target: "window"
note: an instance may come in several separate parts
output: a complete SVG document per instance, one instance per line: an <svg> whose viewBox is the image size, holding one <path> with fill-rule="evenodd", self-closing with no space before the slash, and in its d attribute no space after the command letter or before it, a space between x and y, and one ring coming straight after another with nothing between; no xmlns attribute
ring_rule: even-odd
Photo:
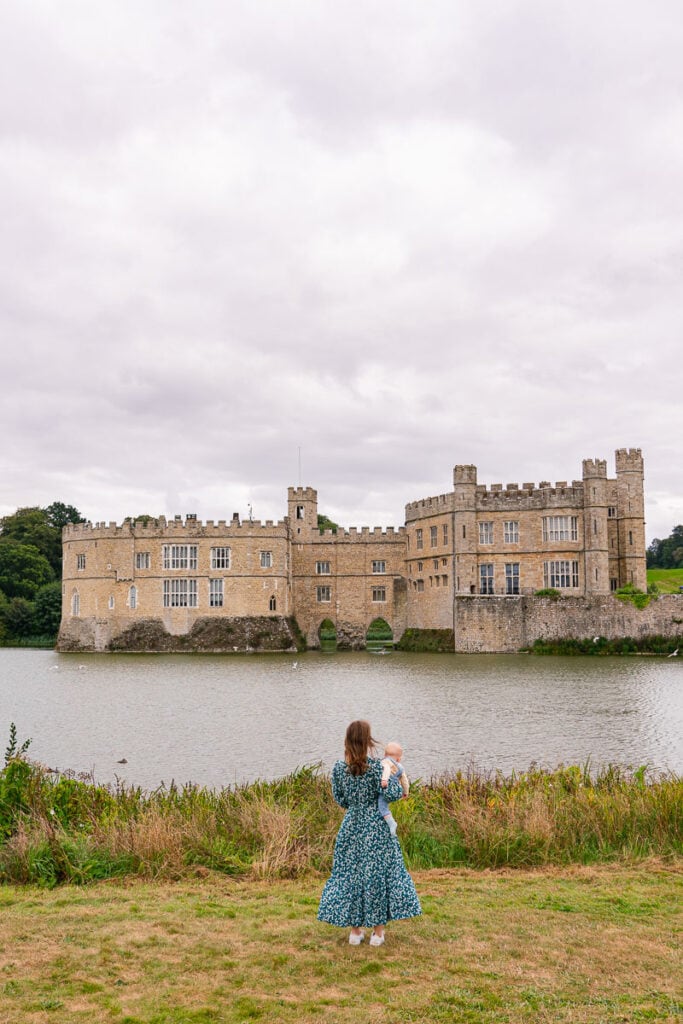
<svg viewBox="0 0 683 1024"><path fill-rule="evenodd" d="M86 554L77 554L77 570L80 571L84 570L86 566Z"/></svg>
<svg viewBox="0 0 683 1024"><path fill-rule="evenodd" d="M416 531L416 545L417 549L423 549L423 531L420 527Z"/></svg>
<svg viewBox="0 0 683 1024"><path fill-rule="evenodd" d="M331 572L331 563L328 561L317 561L316 564L316 574L329 575Z"/></svg>
<svg viewBox="0 0 683 1024"><path fill-rule="evenodd" d="M442 541L444 545L448 545L448 524L443 524L442 531Z"/></svg>
<svg viewBox="0 0 683 1024"><path fill-rule="evenodd" d="M448 559L446 558L442 558L441 563L444 567L448 565Z"/></svg>
<svg viewBox="0 0 683 1024"><path fill-rule="evenodd" d="M224 580L221 578L217 579L209 579L209 603L210 607L223 607L224 601Z"/></svg>
<svg viewBox="0 0 683 1024"><path fill-rule="evenodd" d="M317 601L321 603L331 602L331 586L317 586Z"/></svg>
<svg viewBox="0 0 683 1024"><path fill-rule="evenodd" d="M549 516L543 518L543 541L562 541L569 540L576 541L578 536L577 524L578 520L576 516Z"/></svg>
<svg viewBox="0 0 683 1024"><path fill-rule="evenodd" d="M466 527L463 523L462 530L462 538L465 539L466 537Z"/></svg>
<svg viewBox="0 0 683 1024"><path fill-rule="evenodd" d="M416 581L416 588L419 593L425 592L424 591L424 580L421 579Z"/></svg>
<svg viewBox="0 0 683 1024"><path fill-rule="evenodd" d="M277 604L275 595L271 595L270 599L269 600L269 610L272 611L276 611Z"/></svg>
<svg viewBox="0 0 683 1024"><path fill-rule="evenodd" d="M108 601L108 606L109 610L113 610L115 606L115 600L113 595L110 595Z"/></svg>
<svg viewBox="0 0 683 1024"><path fill-rule="evenodd" d="M304 520L304 505L296 505L296 520Z"/></svg>
<svg viewBox="0 0 683 1024"><path fill-rule="evenodd" d="M136 555L136 569L141 570L147 570L151 568L151 554L148 552L138 552Z"/></svg>
<svg viewBox="0 0 683 1024"><path fill-rule="evenodd" d="M493 594L493 586L494 568L492 563L484 563L479 566L480 572L480 594Z"/></svg>
<svg viewBox="0 0 683 1024"><path fill-rule="evenodd" d="M197 545L163 545L163 569L197 569Z"/></svg>
<svg viewBox="0 0 683 1024"><path fill-rule="evenodd" d="M479 522L479 544L493 544L493 522Z"/></svg>
<svg viewBox="0 0 683 1024"><path fill-rule="evenodd" d="M442 583L444 587L448 587L448 576L443 574L442 579Z"/></svg>
<svg viewBox="0 0 683 1024"><path fill-rule="evenodd" d="M386 562L383 560L373 560L372 565L372 570L373 574L384 574L386 571Z"/></svg>
<svg viewBox="0 0 683 1024"><path fill-rule="evenodd" d="M422 572L423 570L423 563L422 561L418 561L417 566L417 570L418 572Z"/></svg>
<svg viewBox="0 0 683 1024"><path fill-rule="evenodd" d="M163 581L163 603L164 607L197 607L197 581L194 579L172 579Z"/></svg>
<svg viewBox="0 0 683 1024"><path fill-rule="evenodd" d="M633 534L631 530L629 530L629 545L632 545L633 543Z"/></svg>
<svg viewBox="0 0 683 1024"><path fill-rule="evenodd" d="M505 593L509 595L515 594L519 594L519 575L520 563L505 563Z"/></svg>
<svg viewBox="0 0 683 1024"><path fill-rule="evenodd" d="M74 591L71 602L71 612L72 616L77 617L80 615L80 599L78 591Z"/></svg>
<svg viewBox="0 0 683 1024"><path fill-rule="evenodd" d="M430 529L430 544L432 547L437 546L438 542L438 530L437 526L431 526Z"/></svg>
<svg viewBox="0 0 683 1024"><path fill-rule="evenodd" d="M128 602L130 610L135 610L137 605L137 591L134 585L129 588Z"/></svg>
<svg viewBox="0 0 683 1024"><path fill-rule="evenodd" d="M438 570L439 566L439 560L440 559L437 558L433 559L433 566L434 570Z"/></svg>
<svg viewBox="0 0 683 1024"><path fill-rule="evenodd" d="M618 580L615 578L610 578L610 591L613 592L617 590L618 588Z"/></svg>
<svg viewBox="0 0 683 1024"><path fill-rule="evenodd" d="M231 565L231 547L212 547L210 552L211 558L211 569L230 569Z"/></svg>
<svg viewBox="0 0 683 1024"><path fill-rule="evenodd" d="M386 588L383 586L379 587L372 587L372 602L386 602Z"/></svg>
<svg viewBox="0 0 683 1024"><path fill-rule="evenodd" d="M559 560L544 563L544 586L556 589L560 589L574 587L578 587L579 583L578 570L578 561Z"/></svg>
<svg viewBox="0 0 683 1024"><path fill-rule="evenodd" d="M608 507L608 518L616 518L617 514L617 508L615 507Z"/></svg>
<svg viewBox="0 0 683 1024"><path fill-rule="evenodd" d="M519 543L519 521L504 521L504 543L508 544Z"/></svg>
<svg viewBox="0 0 683 1024"><path fill-rule="evenodd" d="M260 568L272 568L272 551L260 551Z"/></svg>

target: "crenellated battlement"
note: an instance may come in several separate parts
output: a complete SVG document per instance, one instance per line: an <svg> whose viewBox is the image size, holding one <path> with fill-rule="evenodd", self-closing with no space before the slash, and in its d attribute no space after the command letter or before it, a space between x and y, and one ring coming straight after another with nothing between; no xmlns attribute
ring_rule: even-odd
<svg viewBox="0 0 683 1024"><path fill-rule="evenodd" d="M624 448L616 450L615 455L616 470L618 474L624 472L634 472L643 473L643 463L642 450L638 448Z"/></svg>
<svg viewBox="0 0 683 1024"><path fill-rule="evenodd" d="M317 490L310 487L298 486L300 487L288 487L288 501L317 501Z"/></svg>
<svg viewBox="0 0 683 1024"><path fill-rule="evenodd" d="M408 521L425 516L434 515L451 512L454 506L454 495L452 493L429 497L410 503L405 506L405 515L406 521Z"/></svg>
<svg viewBox="0 0 683 1024"><path fill-rule="evenodd" d="M477 467L471 464L463 465L455 465L453 472L453 481L454 487L464 484L477 484Z"/></svg>
<svg viewBox="0 0 683 1024"><path fill-rule="evenodd" d="M287 521L241 520L237 519L202 522L194 519L180 519L168 520L162 516L156 519L141 521L126 520L122 523L106 522L67 524L64 528L62 536L63 542L82 540L97 540L129 538L167 538L171 539L229 534L246 536L267 531L280 533L285 537L287 530Z"/></svg>
<svg viewBox="0 0 683 1024"><path fill-rule="evenodd" d="M504 486L499 483L488 485L478 485L475 493L478 504L487 505L498 503L506 503L510 504L519 503L520 507L534 500L542 504L559 499L564 499L571 503L575 501L581 502L583 494L583 482L574 480L571 485L566 481L557 481L553 487L549 482L543 481L537 487L534 483L524 482L521 487L516 483L509 483Z"/></svg>
<svg viewBox="0 0 683 1024"><path fill-rule="evenodd" d="M332 530L326 530L320 534L320 538L328 538L336 542L345 542L345 541L366 543L370 541L392 541L403 540L407 532L405 526L384 528L379 526L371 528L365 526L359 527L339 528L336 533Z"/></svg>
<svg viewBox="0 0 683 1024"><path fill-rule="evenodd" d="M607 478L607 460L597 459L584 459L582 463L583 471L583 479Z"/></svg>

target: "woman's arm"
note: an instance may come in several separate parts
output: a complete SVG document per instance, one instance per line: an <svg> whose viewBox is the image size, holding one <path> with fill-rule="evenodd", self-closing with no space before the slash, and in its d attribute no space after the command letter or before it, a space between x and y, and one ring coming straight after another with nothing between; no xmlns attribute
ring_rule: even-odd
<svg viewBox="0 0 683 1024"><path fill-rule="evenodd" d="M345 766L343 762L339 761L334 764L332 775L332 792L335 802L345 809L347 809L349 805L346 793L345 778Z"/></svg>

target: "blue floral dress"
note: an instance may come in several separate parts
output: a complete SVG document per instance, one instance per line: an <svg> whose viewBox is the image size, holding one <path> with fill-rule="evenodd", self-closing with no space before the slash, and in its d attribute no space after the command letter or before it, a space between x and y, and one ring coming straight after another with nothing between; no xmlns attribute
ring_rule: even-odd
<svg viewBox="0 0 683 1024"><path fill-rule="evenodd" d="M379 760L368 757L368 769L362 776L349 775L345 761L337 761L332 772L332 790L335 801L346 810L335 844L332 874L326 883L320 900L318 919L340 927L351 927L383 925L390 920L420 915L421 908L413 882L405 867L399 842L390 832L377 807L378 796L383 792L389 801L397 800L403 791L395 776L390 778L387 790L381 788L382 767Z"/></svg>

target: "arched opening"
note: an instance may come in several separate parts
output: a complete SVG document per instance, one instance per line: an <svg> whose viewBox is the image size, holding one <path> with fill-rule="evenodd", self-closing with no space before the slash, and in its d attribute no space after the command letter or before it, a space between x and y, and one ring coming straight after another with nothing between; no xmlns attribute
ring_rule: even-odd
<svg viewBox="0 0 683 1024"><path fill-rule="evenodd" d="M393 632L387 621L379 617L372 621L366 634L366 649L370 651L383 651L393 649Z"/></svg>
<svg viewBox="0 0 683 1024"><path fill-rule="evenodd" d="M137 606L137 590L134 584L129 589L129 606L131 610L135 610Z"/></svg>
<svg viewBox="0 0 683 1024"><path fill-rule="evenodd" d="M271 612L275 612L277 608L277 603L275 595L271 595L269 602L269 609Z"/></svg>
<svg viewBox="0 0 683 1024"><path fill-rule="evenodd" d="M337 634L335 624L331 619L327 618L321 622L318 631L318 635L320 643L320 650L327 653L332 653L337 651Z"/></svg>
<svg viewBox="0 0 683 1024"><path fill-rule="evenodd" d="M74 590L72 595L71 602L71 613L73 617L78 617L80 614L80 599L78 591Z"/></svg>

